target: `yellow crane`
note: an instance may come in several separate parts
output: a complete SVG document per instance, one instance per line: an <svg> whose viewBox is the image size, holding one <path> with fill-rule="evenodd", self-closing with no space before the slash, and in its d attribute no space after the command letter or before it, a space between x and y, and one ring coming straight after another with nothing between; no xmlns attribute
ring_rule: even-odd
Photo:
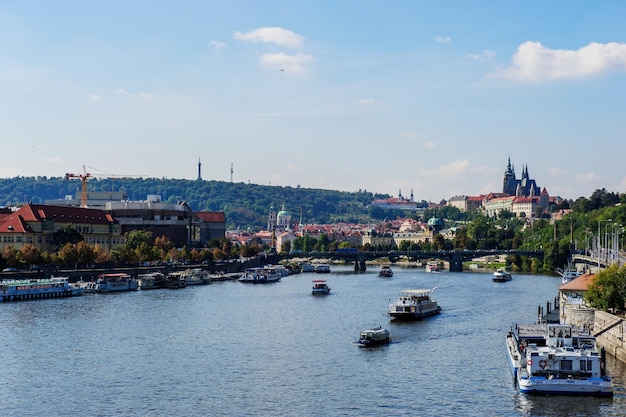
<svg viewBox="0 0 626 417"><path fill-rule="evenodd" d="M99 174L94 174L87 172L85 165L82 165L82 172L78 174L68 173L65 174L65 179L68 180L72 178L77 178L81 180L81 207L87 207L87 199L88 195L87 188L88 178L101 178L105 179L116 178L139 178L143 176L121 175Z"/></svg>

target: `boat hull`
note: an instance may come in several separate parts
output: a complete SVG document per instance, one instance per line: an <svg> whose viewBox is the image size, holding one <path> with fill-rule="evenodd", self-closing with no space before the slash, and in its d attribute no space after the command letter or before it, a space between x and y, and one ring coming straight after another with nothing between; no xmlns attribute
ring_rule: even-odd
<svg viewBox="0 0 626 417"><path fill-rule="evenodd" d="M389 314L393 319L410 321L413 320L419 320L439 314L442 308L438 307L436 309L419 312L410 313L402 312L390 312Z"/></svg>
<svg viewBox="0 0 626 417"><path fill-rule="evenodd" d="M579 379L552 379L541 377L527 377L520 374L517 379L520 392L527 394L554 394L612 396L613 394L613 387L610 379L602 378L591 378L583 380Z"/></svg>

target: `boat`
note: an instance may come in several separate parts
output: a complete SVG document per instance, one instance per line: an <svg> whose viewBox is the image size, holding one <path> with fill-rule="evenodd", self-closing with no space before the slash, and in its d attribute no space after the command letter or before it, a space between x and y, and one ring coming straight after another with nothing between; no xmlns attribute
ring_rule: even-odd
<svg viewBox="0 0 626 417"><path fill-rule="evenodd" d="M401 291L398 300L389 305L389 313L394 319L405 320L416 320L435 315L441 313L441 308L436 301L432 298L432 294L437 287L430 289L409 289Z"/></svg>
<svg viewBox="0 0 626 417"><path fill-rule="evenodd" d="M138 289L138 282L128 274L124 273L105 273L99 275L97 281L87 283L83 290L88 293L101 293L116 292L136 290Z"/></svg>
<svg viewBox="0 0 626 417"><path fill-rule="evenodd" d="M138 274L137 279L138 289L141 290L156 289L164 287L165 275L160 272L152 272L150 273L146 273Z"/></svg>
<svg viewBox="0 0 626 417"><path fill-rule="evenodd" d="M206 271L200 268L192 268L181 271L176 271L169 274L173 275L185 281L185 286L202 285L210 283L212 279L208 271Z"/></svg>
<svg viewBox="0 0 626 417"><path fill-rule="evenodd" d="M544 324L515 325L507 332L506 341L508 358L513 375L517 382L519 391L528 394L568 394L609 396L613 395L613 385L611 379L605 372L605 351L597 349L595 338L588 329L575 327L570 325L543 323Z"/></svg>
<svg viewBox="0 0 626 417"><path fill-rule="evenodd" d="M375 347L384 345L389 344L391 340L389 335L389 331L379 326L379 327L362 331L357 342L360 347Z"/></svg>
<svg viewBox="0 0 626 417"><path fill-rule="evenodd" d="M266 267L255 267L246 269L242 275L239 279L239 282L246 283L261 284L277 282L281 280L282 276L280 272L275 269L270 268Z"/></svg>
<svg viewBox="0 0 626 417"><path fill-rule="evenodd" d="M316 265L315 266L315 273L329 273L331 272L330 267L328 264L318 264Z"/></svg>
<svg viewBox="0 0 626 417"><path fill-rule="evenodd" d="M312 294L315 295L324 295L329 294L331 290L327 283L327 282L328 281L319 279L317 280L313 280Z"/></svg>
<svg viewBox="0 0 626 417"><path fill-rule="evenodd" d="M379 272L379 276L382 277L391 277L393 276L393 272L390 266L388 265L382 265Z"/></svg>
<svg viewBox="0 0 626 417"><path fill-rule="evenodd" d="M29 279L17 280L13 279L0 281L0 297L3 302L41 299L70 297L82 295L83 289L78 286L69 283L68 277L51 277L47 279Z"/></svg>
<svg viewBox="0 0 626 417"><path fill-rule="evenodd" d="M509 272L502 268L498 268L493 274L493 276L492 280L495 282L502 282L511 281L512 277L512 276Z"/></svg>
<svg viewBox="0 0 626 417"><path fill-rule="evenodd" d="M439 272L439 268L438 263L437 261L431 261L429 262L428 262L425 268L426 270L426 272Z"/></svg>
<svg viewBox="0 0 626 417"><path fill-rule="evenodd" d="M187 283L184 275L179 274L175 273L171 273L166 276L163 286L163 288L172 289L181 289L186 287Z"/></svg>
<svg viewBox="0 0 626 417"><path fill-rule="evenodd" d="M315 272L315 267L313 264L306 262L301 265L301 270L303 273L314 272Z"/></svg>

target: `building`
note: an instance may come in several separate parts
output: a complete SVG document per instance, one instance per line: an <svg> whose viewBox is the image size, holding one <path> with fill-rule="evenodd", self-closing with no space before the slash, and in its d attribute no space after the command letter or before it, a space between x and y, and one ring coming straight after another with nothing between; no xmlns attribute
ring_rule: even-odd
<svg viewBox="0 0 626 417"><path fill-rule="evenodd" d="M91 245L99 245L103 250L110 251L116 249L126 243L119 223L108 213L100 209L33 204L28 204L10 213L0 213L0 251L10 246L18 250L24 246L31 245L41 251L52 252L56 250L53 237L54 233L68 226L73 227L84 237L84 241Z"/></svg>
<svg viewBox="0 0 626 417"><path fill-rule="evenodd" d="M511 196L523 196L527 197L534 196L539 196L541 191L535 180L530 178L527 166L523 168L521 179L517 179L513 166L509 157L507 167L504 174L503 185L503 192Z"/></svg>
<svg viewBox="0 0 626 417"><path fill-rule="evenodd" d="M590 284L593 280L594 274L584 274L560 286L558 290L559 296L559 314L561 323L582 326L593 327L595 310L587 303L584 297Z"/></svg>
<svg viewBox="0 0 626 417"><path fill-rule="evenodd" d="M416 202L414 200L413 189L408 199L402 196L401 190L399 190L398 197L394 197L386 199L377 199L372 201L371 205L385 209L412 210L417 210L419 209Z"/></svg>

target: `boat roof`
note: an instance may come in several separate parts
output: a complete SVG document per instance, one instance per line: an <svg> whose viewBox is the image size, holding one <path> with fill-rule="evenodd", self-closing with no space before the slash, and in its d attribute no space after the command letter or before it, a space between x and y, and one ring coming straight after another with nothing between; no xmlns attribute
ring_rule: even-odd
<svg viewBox="0 0 626 417"><path fill-rule="evenodd" d="M327 282L325 281L327 280L319 279L315 279L317 280L312 280L312 282L323 283Z"/></svg>
<svg viewBox="0 0 626 417"><path fill-rule="evenodd" d="M402 296L403 295L426 295L432 292L435 288L431 289L406 289L401 291Z"/></svg>

